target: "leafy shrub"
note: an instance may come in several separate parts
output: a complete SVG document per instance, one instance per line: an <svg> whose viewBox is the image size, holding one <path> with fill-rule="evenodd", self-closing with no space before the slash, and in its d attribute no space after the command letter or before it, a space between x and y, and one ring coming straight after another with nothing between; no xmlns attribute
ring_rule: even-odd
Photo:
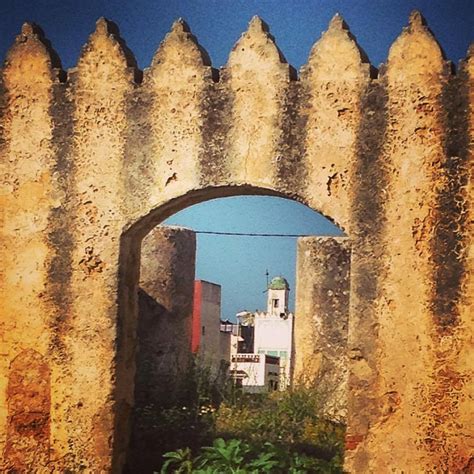
<svg viewBox="0 0 474 474"><path fill-rule="evenodd" d="M162 456L167 459L166 460L162 467L161 472L164 473L170 472L177 473L191 473L193 466L193 461L191 451L188 447L183 449L179 449L175 451L166 453ZM172 468L172 471L168 470Z"/></svg>
<svg viewBox="0 0 474 474"><path fill-rule="evenodd" d="M176 473L219 474L252 474L263 473L286 474L320 473L324 474L341 473L342 471L336 464L295 452L291 452L268 442L261 446L249 444L237 439L226 440L219 438L214 441L212 447L202 447L199 455L192 458L190 449L173 451L164 455L167 459L161 470L161 474Z"/></svg>
<svg viewBox="0 0 474 474"><path fill-rule="evenodd" d="M243 394L241 398L233 403L224 402L216 413L216 434L226 439L235 437L251 443L262 444L270 442L278 446L280 445L299 452L327 460L338 458L342 459L343 451L344 425L334 423L319 416L320 410L320 403L316 390L300 387L284 392L275 392L257 395Z"/></svg>
<svg viewBox="0 0 474 474"><path fill-rule="evenodd" d="M147 407L146 417L153 430L153 449L156 454L163 455L162 473L226 474L281 473L301 474L306 473L342 473L344 425L332 422L321 416L321 399L316 388L297 387L287 391L256 394L247 394L235 389L233 384L224 382L222 377L213 375L207 368L194 364L183 378L174 395L163 398L159 406Z"/></svg>

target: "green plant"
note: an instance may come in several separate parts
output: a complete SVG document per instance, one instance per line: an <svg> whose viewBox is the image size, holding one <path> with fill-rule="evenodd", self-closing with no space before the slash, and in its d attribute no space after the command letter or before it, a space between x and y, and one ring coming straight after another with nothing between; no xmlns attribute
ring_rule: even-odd
<svg viewBox="0 0 474 474"><path fill-rule="evenodd" d="M247 474L270 473L275 474L342 473L344 425L330 421L321 416L321 397L316 388L298 387L288 391L257 394L242 393L231 384L212 376L212 371L195 363L183 379L173 397L167 397L159 407L153 407L146 417L153 422L156 445L163 455L162 473L169 472L207 474Z"/></svg>
<svg viewBox="0 0 474 474"><path fill-rule="evenodd" d="M166 460L161 469L161 473L167 473L172 468L174 473L180 473L187 474L192 472L193 463L191 453L191 451L188 447L183 449L179 449L175 451L166 453L163 456Z"/></svg>
<svg viewBox="0 0 474 474"><path fill-rule="evenodd" d="M224 440L218 437L211 447L203 447L195 458L191 459L189 450L180 450L166 454L167 460L163 466L161 473L166 474L173 472L181 473L212 474L263 474L267 473L278 474L304 474L309 473L332 474L342 473L340 467L336 464L286 449L268 442L262 445L250 444L237 439Z"/></svg>
<svg viewBox="0 0 474 474"><path fill-rule="evenodd" d="M250 450L247 444L243 443L241 440L233 439L226 441L221 438L217 438L214 442L212 447L204 447L200 449L202 453L197 459L198 466L200 469L209 468L220 470L222 472L239 472L242 470L245 457L248 455Z"/></svg>
<svg viewBox="0 0 474 474"><path fill-rule="evenodd" d="M243 394L240 399L232 403L224 402L216 413L216 433L223 438L238 438L252 443L261 444L268 442L283 446L287 449L300 452L309 456L320 458L329 461L338 456L342 459L343 440L345 429L344 425L331 422L320 416L320 404L317 391L313 389L297 388L290 391L256 395Z"/></svg>

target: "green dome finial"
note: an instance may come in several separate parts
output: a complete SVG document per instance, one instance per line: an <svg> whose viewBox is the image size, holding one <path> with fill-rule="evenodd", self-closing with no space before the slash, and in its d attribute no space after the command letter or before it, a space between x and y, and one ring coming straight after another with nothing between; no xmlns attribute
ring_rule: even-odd
<svg viewBox="0 0 474 474"><path fill-rule="evenodd" d="M290 288L288 282L285 278L281 276L277 276L277 277L272 278L268 286L268 289L277 290L289 290Z"/></svg>

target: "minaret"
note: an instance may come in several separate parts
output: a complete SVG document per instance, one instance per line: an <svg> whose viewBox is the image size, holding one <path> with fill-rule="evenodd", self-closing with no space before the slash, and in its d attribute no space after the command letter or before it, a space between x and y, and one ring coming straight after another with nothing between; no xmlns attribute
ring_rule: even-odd
<svg viewBox="0 0 474 474"><path fill-rule="evenodd" d="M289 285L286 279L281 276L273 278L268 285L267 313L274 316L285 316L288 312Z"/></svg>

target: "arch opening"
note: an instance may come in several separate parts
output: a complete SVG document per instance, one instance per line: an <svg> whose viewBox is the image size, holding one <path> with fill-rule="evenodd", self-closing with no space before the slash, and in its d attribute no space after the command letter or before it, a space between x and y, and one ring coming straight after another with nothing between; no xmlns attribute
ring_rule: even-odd
<svg viewBox="0 0 474 474"><path fill-rule="evenodd" d="M171 199L157 206L128 226L124 231L121 239L134 239L137 237L141 239L152 230L156 226L171 216L191 206L210 200L228 197L243 196L262 196L277 197L300 203L326 218L332 223L344 232L344 225L340 222L330 215L326 214L319 208L311 205L305 198L297 193L291 194L287 194L274 189L255 186L248 184L241 185L211 186L191 191Z"/></svg>
<svg viewBox="0 0 474 474"><path fill-rule="evenodd" d="M282 198L300 203L315 212L304 200L296 196L287 197L277 191L250 186L228 186L224 187L213 187L191 192L167 202L152 211L129 227L122 236L121 244L119 302L119 326L121 330L118 341L118 352L117 395L116 400L127 400L131 411L133 411L133 395L131 391L135 386L136 380L134 363L137 346L137 323L139 311L140 288L139 290L142 241L155 227L182 210L187 209L196 204L225 197L246 196L262 196ZM130 419L126 420L121 416L117 417L116 434L123 440L127 438L130 432ZM119 449L123 452L124 445ZM141 297L146 298L142 292Z"/></svg>

